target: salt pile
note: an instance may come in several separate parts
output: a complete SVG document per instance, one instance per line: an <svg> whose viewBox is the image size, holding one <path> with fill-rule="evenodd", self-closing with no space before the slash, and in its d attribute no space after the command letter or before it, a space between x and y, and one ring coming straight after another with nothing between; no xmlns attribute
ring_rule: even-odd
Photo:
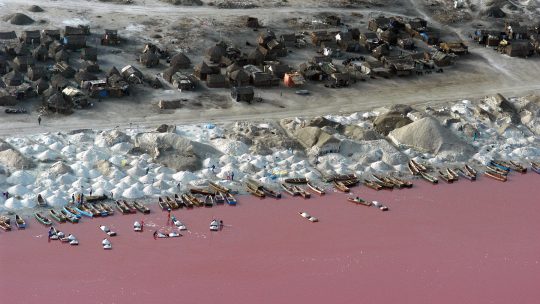
<svg viewBox="0 0 540 304"><path fill-rule="evenodd" d="M7 178L7 182L14 185L18 184L19 185L29 185L35 182L35 177L31 174L26 171L17 171Z"/></svg>
<svg viewBox="0 0 540 304"><path fill-rule="evenodd" d="M34 23L34 20L28 16L24 14L20 13L17 13L5 16L4 16L3 20L14 25L28 25Z"/></svg>

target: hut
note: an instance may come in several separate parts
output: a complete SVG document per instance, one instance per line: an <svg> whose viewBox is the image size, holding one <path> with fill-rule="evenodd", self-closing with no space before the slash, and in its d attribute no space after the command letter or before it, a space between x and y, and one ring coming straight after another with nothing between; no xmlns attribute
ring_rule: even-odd
<svg viewBox="0 0 540 304"><path fill-rule="evenodd" d="M381 44L382 42L376 34L372 32L366 32L361 34L360 33L359 43L365 48L370 51Z"/></svg>
<svg viewBox="0 0 540 304"><path fill-rule="evenodd" d="M301 86L305 84L305 80L303 76L298 72L294 71L296 72L291 72L285 73L283 82L285 86L290 87L297 87Z"/></svg>
<svg viewBox="0 0 540 304"><path fill-rule="evenodd" d="M275 78L269 73L263 72L259 72L261 73L253 73L251 76L251 83L256 87L268 87L272 86L279 85L279 79Z"/></svg>
<svg viewBox="0 0 540 304"><path fill-rule="evenodd" d="M39 31L40 30L33 30L29 31L23 31L19 39L20 39L20 41L26 44L32 45L36 45L40 43L41 35Z"/></svg>
<svg viewBox="0 0 540 304"><path fill-rule="evenodd" d="M277 38L274 32L270 30L266 30L268 31L261 32L258 36L257 39L257 43L262 46L266 46L269 42Z"/></svg>
<svg viewBox="0 0 540 304"><path fill-rule="evenodd" d="M16 32L14 31L7 31L5 32L0 32L0 41L15 41L17 38Z"/></svg>
<svg viewBox="0 0 540 304"><path fill-rule="evenodd" d="M191 60L183 53L178 53L172 57L170 61L170 65L171 67L175 67L179 69L185 69L189 68L191 64Z"/></svg>
<svg viewBox="0 0 540 304"><path fill-rule="evenodd" d="M57 52L58 52L64 48L62 44L58 41L53 41L53 42L49 44L48 49L49 58L50 58L54 59Z"/></svg>
<svg viewBox="0 0 540 304"><path fill-rule="evenodd" d="M333 15L329 15L324 19L324 23L325 23L332 26L337 26L341 25L341 21L340 17Z"/></svg>
<svg viewBox="0 0 540 304"><path fill-rule="evenodd" d="M61 91L62 90L66 87L69 86L69 82L60 74L54 74L51 78L51 88L57 91Z"/></svg>
<svg viewBox="0 0 540 304"><path fill-rule="evenodd" d="M81 49L86 47L86 36L82 35L67 35L69 36L64 36L62 39L62 43L67 49L76 50Z"/></svg>
<svg viewBox="0 0 540 304"><path fill-rule="evenodd" d="M111 96L118 97L129 95L129 84L122 76L117 74L114 74L107 77L106 81L109 86L109 90L108 90Z"/></svg>
<svg viewBox="0 0 540 304"><path fill-rule="evenodd" d="M275 77L280 79L284 79L283 78L285 74L286 73L290 71L290 67L286 64L275 62L273 62L268 64L264 66L264 71L269 73L273 75Z"/></svg>
<svg viewBox="0 0 540 304"><path fill-rule="evenodd" d="M247 59L248 63L254 65L262 65L265 60L266 59L264 54L263 54L259 48L257 48L250 52Z"/></svg>
<svg viewBox="0 0 540 304"><path fill-rule="evenodd" d="M228 74L229 76L229 81L231 85L238 86L244 86L249 84L250 80L250 74L245 71L244 69L240 68Z"/></svg>
<svg viewBox="0 0 540 304"><path fill-rule="evenodd" d="M60 30L54 30L46 29L41 31L41 39L51 39L51 41L60 40L61 34L60 35Z"/></svg>
<svg viewBox="0 0 540 304"><path fill-rule="evenodd" d="M87 72L92 73L98 73L101 71L100 67L96 62L90 61L84 61L81 65L81 69Z"/></svg>
<svg viewBox="0 0 540 304"><path fill-rule="evenodd" d="M115 30L105 29L105 32L101 40L101 44L104 45L117 45L120 43L120 39L119 39L117 30Z"/></svg>
<svg viewBox="0 0 540 304"><path fill-rule="evenodd" d="M62 62L64 61L61 62L57 62L53 67L53 71L56 73L61 75L66 78L73 78L76 72L67 62Z"/></svg>
<svg viewBox="0 0 540 304"><path fill-rule="evenodd" d="M313 45L320 46L321 43L325 41L332 41L334 40L334 36L328 32L326 31L315 31L317 32L313 32L310 34Z"/></svg>
<svg viewBox="0 0 540 304"><path fill-rule="evenodd" d="M57 91L48 97L45 98L44 102L44 106L48 109L54 112L66 114L70 114L72 111L73 106L72 102L64 98L64 96L61 92Z"/></svg>
<svg viewBox="0 0 540 304"><path fill-rule="evenodd" d="M287 34L282 34L279 38L281 43L286 47L295 47L296 43L296 35L293 33L289 33Z"/></svg>
<svg viewBox="0 0 540 304"><path fill-rule="evenodd" d="M37 94L41 95L42 93L50 87L49 82L43 78L41 78L33 82L33 87Z"/></svg>
<svg viewBox="0 0 540 304"><path fill-rule="evenodd" d="M349 85L350 77L348 73L341 73L337 72L339 73L332 73L329 78L332 84L333 85L337 87L346 87Z"/></svg>
<svg viewBox="0 0 540 304"><path fill-rule="evenodd" d="M219 74L220 70L218 66L210 66L205 62L203 60L203 62L199 64L194 67L194 74L201 80L206 80L208 75L213 74Z"/></svg>
<svg viewBox="0 0 540 304"><path fill-rule="evenodd" d="M207 87L212 88L223 88L227 87L227 83L224 75L220 74L211 74L207 75L206 83Z"/></svg>
<svg viewBox="0 0 540 304"><path fill-rule="evenodd" d="M9 71L9 65L7 57L1 54L0 55L0 76L3 75Z"/></svg>
<svg viewBox="0 0 540 304"><path fill-rule="evenodd" d="M238 102L244 101L250 103L254 100L254 91L253 87L247 86L237 87L235 86L231 88L231 95L232 99Z"/></svg>
<svg viewBox="0 0 540 304"><path fill-rule="evenodd" d="M0 89L0 106L15 106L17 103L17 98L4 89Z"/></svg>
<svg viewBox="0 0 540 304"><path fill-rule="evenodd" d="M388 44L385 43L378 46L372 50L372 56L375 58L379 59L384 56L388 56L390 53L390 49Z"/></svg>
<svg viewBox="0 0 540 304"><path fill-rule="evenodd" d="M232 63L234 64L229 65L226 69L226 75L228 75L228 76L233 72L235 71L243 68L243 65L242 65L237 62Z"/></svg>
<svg viewBox="0 0 540 304"><path fill-rule="evenodd" d="M83 49L82 49L81 53L80 58L84 60L97 61L97 48L91 47L87 47Z"/></svg>
<svg viewBox="0 0 540 304"><path fill-rule="evenodd" d="M3 82L4 82L6 86L18 86L22 84L24 80L24 76L18 71L16 70L14 70L10 72L3 76Z"/></svg>
<svg viewBox="0 0 540 304"><path fill-rule="evenodd" d="M152 52L146 52L142 54L141 54L139 58L140 63L144 65L145 67L150 68L158 65L159 63L159 57L156 53Z"/></svg>
<svg viewBox="0 0 540 304"><path fill-rule="evenodd" d="M121 73L119 72L115 66L112 67L107 71L106 76L110 76L115 75L121 76Z"/></svg>
<svg viewBox="0 0 540 304"><path fill-rule="evenodd" d="M63 97L66 101L71 102L71 103L74 107L81 108L85 108L89 106L90 104L86 95L80 90L76 88L72 87L68 87L62 90Z"/></svg>
<svg viewBox="0 0 540 304"><path fill-rule="evenodd" d="M143 82L143 75L139 70L134 67L130 65L128 65L121 69L121 75L122 75L124 79L126 79L128 83L133 84L142 84Z"/></svg>
<svg viewBox="0 0 540 304"><path fill-rule="evenodd" d="M37 48L32 51L32 55L35 60L38 61L44 61L48 60L48 51L47 47L43 45L39 45Z"/></svg>
<svg viewBox="0 0 540 304"><path fill-rule="evenodd" d="M29 49L28 45L27 45L23 43L18 43L9 51L15 56L26 56L31 55L30 49Z"/></svg>
<svg viewBox="0 0 540 304"><path fill-rule="evenodd" d="M210 48L206 51L205 55L208 61L212 63L220 63L223 56L225 55L226 51L226 47L223 43L219 43L214 46Z"/></svg>
<svg viewBox="0 0 540 304"><path fill-rule="evenodd" d="M368 28L370 31L377 32L380 28L383 32L384 31L388 29L390 25L390 18L383 16L379 16L374 18L369 19L368 24Z"/></svg>
<svg viewBox="0 0 540 304"><path fill-rule="evenodd" d="M175 66L170 66L170 67L164 70L163 74L163 78L170 83L172 83L172 79L173 75L179 71L180 69Z"/></svg>
<svg viewBox="0 0 540 304"><path fill-rule="evenodd" d="M434 64L440 67L448 66L453 64L457 55L450 53L449 54L439 51L437 51L430 55L426 53L426 59L430 59L433 60Z"/></svg>
<svg viewBox="0 0 540 304"><path fill-rule="evenodd" d="M44 67L40 66L33 66L29 67L27 72L27 76L30 81L35 81L46 76L46 70Z"/></svg>
<svg viewBox="0 0 540 304"><path fill-rule="evenodd" d="M248 17L245 18L245 26L251 28L259 28L260 26L258 19L258 18L248 16Z"/></svg>
<svg viewBox="0 0 540 304"><path fill-rule="evenodd" d="M68 63L69 61L69 53L64 49L60 49L59 51L55 53L54 58L55 62L64 62Z"/></svg>
<svg viewBox="0 0 540 304"><path fill-rule="evenodd" d="M35 65L33 57L29 56L17 56L13 61L13 68L21 72L26 72L28 68L29 67Z"/></svg>
<svg viewBox="0 0 540 304"><path fill-rule="evenodd" d="M63 36L71 36L69 35L77 36L81 36L90 35L90 31L88 26L78 25L80 26L74 27L70 26L66 26L63 32Z"/></svg>
<svg viewBox="0 0 540 304"><path fill-rule="evenodd" d="M405 50L413 50L415 47L414 40L411 38L398 38L397 43L398 46Z"/></svg>
<svg viewBox="0 0 540 304"><path fill-rule="evenodd" d="M82 83L86 81L88 81L97 80L98 78L94 75L90 73L83 70L79 70L74 76L76 82L82 87Z"/></svg>
<svg viewBox="0 0 540 304"><path fill-rule="evenodd" d="M175 72L177 73L173 74L170 81L175 88L182 90L186 90L190 91L195 89L197 84L197 81L194 75L182 73L180 72Z"/></svg>
<svg viewBox="0 0 540 304"><path fill-rule="evenodd" d="M527 57L533 54L534 49L530 42L531 41L513 41L505 45L503 43L500 48L501 52L511 57Z"/></svg>

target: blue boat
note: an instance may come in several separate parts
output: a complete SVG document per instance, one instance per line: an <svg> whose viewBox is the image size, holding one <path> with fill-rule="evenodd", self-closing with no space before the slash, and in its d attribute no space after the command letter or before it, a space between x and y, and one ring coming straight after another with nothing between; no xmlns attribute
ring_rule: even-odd
<svg viewBox="0 0 540 304"><path fill-rule="evenodd" d="M72 216L77 217L75 218L80 219L81 217L81 213L80 213L74 208L68 206L64 206L63 209L65 212Z"/></svg>
<svg viewBox="0 0 540 304"><path fill-rule="evenodd" d="M74 210L78 212L82 215L88 217L93 217L93 214L89 211L80 209L82 208L80 207L74 207Z"/></svg>
<svg viewBox="0 0 540 304"><path fill-rule="evenodd" d="M236 199L235 198L231 193L228 192L224 194L225 198L225 201L228 203L226 204L232 205L236 205L237 203Z"/></svg>
<svg viewBox="0 0 540 304"><path fill-rule="evenodd" d="M491 162L490 160L490 163L491 165L496 167L502 170L509 172L510 170L510 168L502 164L501 162L492 160Z"/></svg>

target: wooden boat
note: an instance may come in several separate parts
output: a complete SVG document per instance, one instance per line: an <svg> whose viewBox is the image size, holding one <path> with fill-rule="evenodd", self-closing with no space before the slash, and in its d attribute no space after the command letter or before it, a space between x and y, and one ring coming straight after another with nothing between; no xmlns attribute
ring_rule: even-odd
<svg viewBox="0 0 540 304"><path fill-rule="evenodd" d="M311 196L311 194L303 189L304 188L301 188L295 185L294 187L293 185L293 189L300 194L300 195L306 199L310 198Z"/></svg>
<svg viewBox="0 0 540 304"><path fill-rule="evenodd" d="M454 169L448 168L447 167L446 171L449 177L450 175L454 181L458 181L459 180L459 176L457 172Z"/></svg>
<svg viewBox="0 0 540 304"><path fill-rule="evenodd" d="M51 217L60 223L62 223L66 222L67 219L61 213L56 211L52 209L48 211Z"/></svg>
<svg viewBox="0 0 540 304"><path fill-rule="evenodd" d="M80 215L88 217L93 217L93 213L86 209L84 206L80 205L81 206L73 206L72 208L80 214Z"/></svg>
<svg viewBox="0 0 540 304"><path fill-rule="evenodd" d="M84 197L86 201L86 202L91 203L102 201L107 199L108 197L105 195L95 195L91 196L89 195Z"/></svg>
<svg viewBox="0 0 540 304"><path fill-rule="evenodd" d="M163 211L167 211L168 209L172 209L168 202L166 202L166 201L161 198L163 197L159 197L158 199L158 203L160 207Z"/></svg>
<svg viewBox="0 0 540 304"><path fill-rule="evenodd" d="M309 181L305 178L289 178L285 179L286 184L287 183L294 184L305 184Z"/></svg>
<svg viewBox="0 0 540 304"><path fill-rule="evenodd" d="M367 179L366 178L363 182L363 184L367 187L372 189L378 191L384 188L380 185L379 184Z"/></svg>
<svg viewBox="0 0 540 304"><path fill-rule="evenodd" d="M341 181L334 181L333 184L336 189L342 192L350 192L350 191L349 187L345 186L345 184Z"/></svg>
<svg viewBox="0 0 540 304"><path fill-rule="evenodd" d="M301 216L305 218L311 222L318 222L318 218L317 218L313 216L312 216L306 212L298 212Z"/></svg>
<svg viewBox="0 0 540 304"><path fill-rule="evenodd" d="M102 203L98 203L95 205L98 205L103 209L106 211L107 211L108 215L113 215L114 213L114 209L110 206L108 204Z"/></svg>
<svg viewBox="0 0 540 304"><path fill-rule="evenodd" d="M215 203L218 204L224 204L225 202L225 197L222 192L216 192L214 196Z"/></svg>
<svg viewBox="0 0 540 304"><path fill-rule="evenodd" d="M419 163L414 160L411 159L410 161L413 166L419 171L421 172L425 172L427 171L427 167L424 165Z"/></svg>
<svg viewBox="0 0 540 304"><path fill-rule="evenodd" d="M487 171L483 174L486 176L491 178L502 182L506 182L507 180L507 176L493 172L489 171Z"/></svg>
<svg viewBox="0 0 540 304"><path fill-rule="evenodd" d="M539 174L540 174L540 163L535 162L531 162L531 170Z"/></svg>
<svg viewBox="0 0 540 304"><path fill-rule="evenodd" d="M34 215L38 222L39 222L44 225L48 226L52 225L52 221L38 212L37 211Z"/></svg>
<svg viewBox="0 0 540 304"><path fill-rule="evenodd" d="M371 182L375 183L387 189L393 189L395 185L384 177L375 175L372 174L373 178L375 179L371 181ZM378 178L375 177L377 176Z"/></svg>
<svg viewBox="0 0 540 304"><path fill-rule="evenodd" d="M442 179L446 182L449 183L453 183L453 181L454 181L452 176L448 175L448 174L439 170L438 172L441 179Z"/></svg>
<svg viewBox="0 0 540 304"><path fill-rule="evenodd" d="M205 196L204 205L206 207L213 207L214 203L214 200L212 195L207 195Z"/></svg>
<svg viewBox="0 0 540 304"><path fill-rule="evenodd" d="M190 193L193 194L200 194L205 196L208 195L214 195L214 192L210 191L206 189L198 188L190 188Z"/></svg>
<svg viewBox="0 0 540 304"><path fill-rule="evenodd" d="M169 205L173 210L181 208L180 207L180 205L174 200L173 200L168 196L166 196L166 200Z"/></svg>
<svg viewBox="0 0 540 304"><path fill-rule="evenodd" d="M234 196L229 192L228 192L224 194L225 196L225 201L228 203L226 204L232 205L236 205L237 203L237 202Z"/></svg>
<svg viewBox="0 0 540 304"><path fill-rule="evenodd" d="M82 214L74 208L70 206L65 206L64 205L63 210L79 219L80 219Z"/></svg>
<svg viewBox="0 0 540 304"><path fill-rule="evenodd" d="M101 216L101 215L100 211L95 208L92 204L83 203L82 206L84 208L86 208L86 210L92 213L93 217L96 217Z"/></svg>
<svg viewBox="0 0 540 304"><path fill-rule="evenodd" d="M175 194L174 197L175 202L180 206L180 208L186 207L187 208L188 206L181 197L177 194Z"/></svg>
<svg viewBox="0 0 540 304"><path fill-rule="evenodd" d="M364 200L359 197L349 197L346 199L350 202L360 205L368 206L368 207L372 205L372 203Z"/></svg>
<svg viewBox="0 0 540 304"><path fill-rule="evenodd" d="M434 184L436 184L438 183L438 179L435 177L429 174L424 172L420 172L421 177L430 182Z"/></svg>
<svg viewBox="0 0 540 304"><path fill-rule="evenodd" d="M308 188L312 190L314 192L320 195L324 195L325 193L324 189L321 188L314 184L310 181L308 181L307 184Z"/></svg>
<svg viewBox="0 0 540 304"><path fill-rule="evenodd" d="M99 210L100 216L105 217L109 215L108 211L104 208L100 205L102 204L95 203L97 204L91 204L93 208L95 208L98 212Z"/></svg>
<svg viewBox="0 0 540 304"><path fill-rule="evenodd" d="M372 205L379 209L379 210L383 211L387 211L390 209L387 206L377 201L372 201Z"/></svg>
<svg viewBox="0 0 540 304"><path fill-rule="evenodd" d="M258 189L254 189L251 187L247 185L246 188L247 192L257 197L263 198L265 197L265 193L262 190Z"/></svg>
<svg viewBox="0 0 540 304"><path fill-rule="evenodd" d="M281 193L278 192L267 187L263 187L259 190L262 190L265 194L266 196L273 197L278 199L281 198Z"/></svg>
<svg viewBox="0 0 540 304"><path fill-rule="evenodd" d="M150 213L150 209L144 205L138 202L134 201L133 204L134 207L139 211L144 214L148 214Z"/></svg>
<svg viewBox="0 0 540 304"><path fill-rule="evenodd" d="M209 184L209 188L213 189L216 192L227 193L231 191L227 188L214 182L209 181L208 184Z"/></svg>
<svg viewBox="0 0 540 304"><path fill-rule="evenodd" d="M189 194L186 194L189 199L192 203L194 205L198 207L202 207L204 205L202 201L197 197L188 193Z"/></svg>
<svg viewBox="0 0 540 304"><path fill-rule="evenodd" d="M477 171L472 167L467 164L465 164L464 167L465 171L469 173L472 176L476 177L477 175Z"/></svg>
<svg viewBox="0 0 540 304"><path fill-rule="evenodd" d="M116 206L119 211L123 214L129 214L130 212L130 210L119 200L118 199L115 203Z"/></svg>
<svg viewBox="0 0 540 304"><path fill-rule="evenodd" d="M331 177L331 181L337 181L354 180L358 180L358 177L354 174L336 174L338 175L334 175Z"/></svg>
<svg viewBox="0 0 540 304"><path fill-rule="evenodd" d="M350 188L351 187L356 186L359 182L359 180L357 179L350 179L346 180L342 180L341 182L346 186Z"/></svg>
<svg viewBox="0 0 540 304"><path fill-rule="evenodd" d="M138 211L137 210L132 204L127 202L128 201L123 200L122 202L127 209L128 209L130 213L134 214Z"/></svg>
<svg viewBox="0 0 540 304"><path fill-rule="evenodd" d="M457 173L463 177L472 181L476 180L476 176L475 175L471 175L469 172L464 170L464 169L459 168L455 171L457 171Z"/></svg>
<svg viewBox="0 0 540 304"><path fill-rule="evenodd" d="M402 179L397 177L391 176L387 177L395 184L401 184L401 187L410 188L414 187L413 186L413 184L411 181Z"/></svg>
<svg viewBox="0 0 540 304"><path fill-rule="evenodd" d="M79 219L75 216L62 209L60 212L66 219L68 221L72 223L78 223L79 221Z"/></svg>
<svg viewBox="0 0 540 304"><path fill-rule="evenodd" d="M10 231L11 229L11 221L9 217L5 216L0 216L0 229L7 231Z"/></svg>
<svg viewBox="0 0 540 304"><path fill-rule="evenodd" d="M407 165L409 170L412 175L419 175L419 170L409 161Z"/></svg>
<svg viewBox="0 0 540 304"><path fill-rule="evenodd" d="M505 170L503 170L498 167L490 165L486 166L486 167L488 171L502 175L508 175L509 172Z"/></svg>
<svg viewBox="0 0 540 304"><path fill-rule="evenodd" d="M505 162L502 161L492 160L490 161L490 165L491 165L501 170L509 172L510 170L509 164Z"/></svg>
<svg viewBox="0 0 540 304"><path fill-rule="evenodd" d="M300 195L300 193L296 191L296 189L292 186L285 183L281 183L280 186L281 184L282 189L290 195L294 196L299 195Z"/></svg>
<svg viewBox="0 0 540 304"><path fill-rule="evenodd" d="M509 161L510 168L515 171L518 172L522 173L526 173L527 172L527 168L518 163L513 161Z"/></svg>
<svg viewBox="0 0 540 304"><path fill-rule="evenodd" d="M180 197L184 203L187 208L193 208L194 206L193 202L191 200L187 194L182 194Z"/></svg>
<svg viewBox="0 0 540 304"><path fill-rule="evenodd" d="M44 199L41 194L38 194L37 199L37 205L41 207L46 207L47 205Z"/></svg>
<svg viewBox="0 0 540 304"><path fill-rule="evenodd" d="M26 223L22 217L17 214L15 214L15 223L18 229L25 229L26 227Z"/></svg>

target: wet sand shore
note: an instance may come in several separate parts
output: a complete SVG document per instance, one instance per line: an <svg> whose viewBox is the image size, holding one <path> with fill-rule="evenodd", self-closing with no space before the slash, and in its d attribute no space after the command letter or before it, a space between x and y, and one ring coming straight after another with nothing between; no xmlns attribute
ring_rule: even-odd
<svg viewBox="0 0 540 304"><path fill-rule="evenodd" d="M223 303L348 303L354 301L381 303L534 303L540 295L536 282L540 281L540 245L538 238L540 211L540 176L530 173L526 175L513 174L506 184L484 178L474 183L462 180L453 185L433 185L417 180L413 189L376 192L364 187L353 188L355 194L367 200L378 200L391 207L387 213L347 202L343 193L335 193L306 200L288 197L278 200L267 198L261 200L245 196L239 198L239 205L173 211L174 215L183 221L189 229L179 238L153 240L152 233L159 228L166 229L166 215L153 203L151 215L115 215L107 218L83 219L80 223L55 225L61 231L76 234L81 244L77 247L46 240L47 228L30 219L28 228L22 231L0 232L0 267L3 273L0 279L0 293L6 303L48 303L75 299L79 303L158 303L162 302L205 303L216 301ZM105 235L98 227L101 223L109 226L119 234L110 238L114 250L104 251L100 244ZM225 226L221 232L209 232L211 218L223 219ZM144 219L146 225L144 233L132 232L132 222ZM298 211L306 211L321 220L313 224L298 215Z"/></svg>

